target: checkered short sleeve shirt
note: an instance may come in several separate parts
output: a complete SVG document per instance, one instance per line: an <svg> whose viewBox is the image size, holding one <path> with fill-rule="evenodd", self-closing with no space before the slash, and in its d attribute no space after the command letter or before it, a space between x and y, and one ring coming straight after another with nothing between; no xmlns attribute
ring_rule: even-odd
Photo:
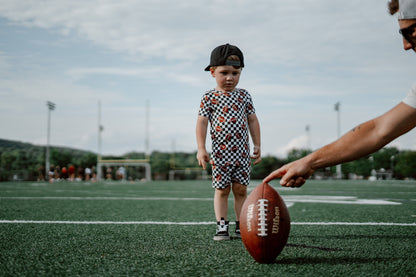
<svg viewBox="0 0 416 277"><path fill-rule="evenodd" d="M251 96L247 90L237 88L232 92L223 92L213 89L206 92L203 96L200 104L199 115L208 118L210 123L210 131L212 143L212 152L211 163L216 166L228 165L237 166L250 166L250 154L248 122L248 116L255 113Z"/></svg>

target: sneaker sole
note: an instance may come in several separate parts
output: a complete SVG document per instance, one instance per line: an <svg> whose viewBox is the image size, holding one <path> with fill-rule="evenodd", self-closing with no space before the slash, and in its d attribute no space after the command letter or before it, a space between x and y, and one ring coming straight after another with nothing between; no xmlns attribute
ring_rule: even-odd
<svg viewBox="0 0 416 277"><path fill-rule="evenodd" d="M228 236L214 236L214 238L212 238L216 241L219 241L230 240L230 237Z"/></svg>

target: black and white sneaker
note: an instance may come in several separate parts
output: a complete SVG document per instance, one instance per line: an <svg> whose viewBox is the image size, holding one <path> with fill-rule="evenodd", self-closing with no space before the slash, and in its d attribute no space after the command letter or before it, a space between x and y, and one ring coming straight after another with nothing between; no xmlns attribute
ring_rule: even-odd
<svg viewBox="0 0 416 277"><path fill-rule="evenodd" d="M237 239L241 239L240 226L239 221L236 221L235 224L235 231L234 238Z"/></svg>
<svg viewBox="0 0 416 277"><path fill-rule="evenodd" d="M228 231L229 223L227 220L226 222L224 218L220 218L222 219L218 222L217 223L217 230L215 235L214 238L215 241L230 240L229 232Z"/></svg>

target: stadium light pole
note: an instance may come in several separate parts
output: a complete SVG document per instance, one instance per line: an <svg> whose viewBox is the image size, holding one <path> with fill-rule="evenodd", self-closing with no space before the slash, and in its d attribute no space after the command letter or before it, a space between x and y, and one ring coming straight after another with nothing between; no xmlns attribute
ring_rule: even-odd
<svg viewBox="0 0 416 277"><path fill-rule="evenodd" d="M50 155L50 150L49 152L50 144L50 123L51 111L54 110L55 110L56 104L50 101L47 101L48 112L47 123L47 141L46 154L45 177L48 181L49 180L49 176L50 160L49 161Z"/></svg>
<svg viewBox="0 0 416 277"><path fill-rule="evenodd" d="M103 125L101 123L101 101L98 101L98 160L101 160L102 142L101 136L104 129Z"/></svg>
<svg viewBox="0 0 416 277"><path fill-rule="evenodd" d="M307 146L308 150L311 150L311 138L310 129L310 125L306 125L305 129L307 137Z"/></svg>
<svg viewBox="0 0 416 277"><path fill-rule="evenodd" d="M101 164L102 154L102 133L104 129L103 125L101 123L101 101L98 101L98 145L97 164L97 169L96 167L97 173L97 181L99 181L101 180L102 172Z"/></svg>
<svg viewBox="0 0 416 277"><path fill-rule="evenodd" d="M145 128L145 155L147 160L151 159L150 158L150 146L149 148L150 141L149 137L150 133L150 103L148 99L146 101L146 110L145 121L146 119Z"/></svg>
<svg viewBox="0 0 416 277"><path fill-rule="evenodd" d="M335 110L337 113L337 137L340 138L341 134L340 111L340 102L338 101L335 105ZM341 179L342 177L342 173L341 164L338 164L336 167L336 174L338 179Z"/></svg>

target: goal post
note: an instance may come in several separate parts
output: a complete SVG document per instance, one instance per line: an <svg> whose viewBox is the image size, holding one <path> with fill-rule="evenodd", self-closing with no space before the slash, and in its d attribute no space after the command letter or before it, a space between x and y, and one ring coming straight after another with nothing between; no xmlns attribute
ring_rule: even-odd
<svg viewBox="0 0 416 277"><path fill-rule="evenodd" d="M175 180L175 174L179 173L183 173L187 175L188 175L193 172L201 173L201 177L199 177L203 180L208 180L208 175L207 171L201 168L185 168L181 169L173 169L169 170L169 179L170 181Z"/></svg>
<svg viewBox="0 0 416 277"><path fill-rule="evenodd" d="M139 160L141 159L135 159L113 160L107 160L99 159L97 162L97 181L99 181L103 180L103 176L102 167L105 166L131 166L144 167L145 169L145 177L146 181L151 181L151 166L149 160L147 159Z"/></svg>
<svg viewBox="0 0 416 277"><path fill-rule="evenodd" d="M123 166L145 167L145 177L146 181L151 181L151 168L149 154L149 128L150 124L149 117L149 113L150 107L149 100L146 100L146 131L145 137L146 155L145 159L117 159L113 160L109 159L102 159L101 152L102 154L102 140L101 136L104 129L103 125L101 123L101 101L98 101L98 144L97 167L97 181L101 181L103 178L103 172L102 170L103 166ZM127 170L122 178L126 179Z"/></svg>

